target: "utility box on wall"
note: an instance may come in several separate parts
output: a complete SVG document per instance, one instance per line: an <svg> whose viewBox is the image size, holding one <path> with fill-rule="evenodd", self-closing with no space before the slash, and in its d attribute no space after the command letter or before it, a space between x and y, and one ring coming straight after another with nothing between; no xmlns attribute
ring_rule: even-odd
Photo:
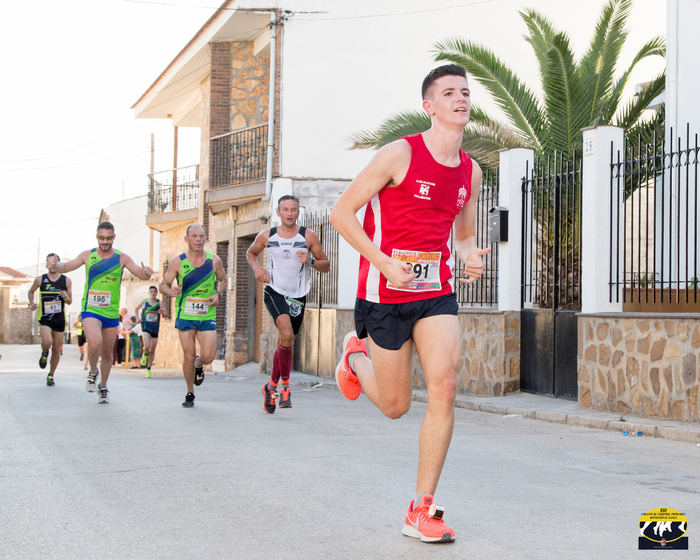
<svg viewBox="0 0 700 560"><path fill-rule="evenodd" d="M489 225L488 229L489 243L508 241L508 210L503 207L492 207L489 211L489 217L488 221Z"/></svg>

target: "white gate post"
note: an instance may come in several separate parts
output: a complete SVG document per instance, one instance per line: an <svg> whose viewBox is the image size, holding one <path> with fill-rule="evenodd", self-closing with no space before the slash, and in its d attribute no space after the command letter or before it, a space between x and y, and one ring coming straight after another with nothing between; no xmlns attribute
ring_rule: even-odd
<svg viewBox="0 0 700 560"><path fill-rule="evenodd" d="M521 306L522 231L522 180L526 173L526 168L532 170L534 159L534 153L532 149L518 148L499 151L499 206L505 207L508 211L508 241L499 243L498 282L498 310L503 311L519 311Z"/></svg>
<svg viewBox="0 0 700 560"><path fill-rule="evenodd" d="M611 146L616 161L618 151L622 151L624 144L624 129L613 126L598 126L583 129L581 260L581 286L582 313L622 312L622 296L619 286L613 287L611 293L610 280L611 274L614 281L618 278L618 271L623 267L616 260L616 244L625 242L621 239L622 225L617 206L611 207ZM610 239L611 226L613 239Z"/></svg>

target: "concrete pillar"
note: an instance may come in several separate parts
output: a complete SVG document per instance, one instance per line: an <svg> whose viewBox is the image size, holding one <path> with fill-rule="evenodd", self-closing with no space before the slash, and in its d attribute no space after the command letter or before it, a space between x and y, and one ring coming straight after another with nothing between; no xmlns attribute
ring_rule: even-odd
<svg viewBox="0 0 700 560"><path fill-rule="evenodd" d="M498 309L502 311L521 310L522 227L522 179L526 173L526 167L531 170L533 166L534 156L533 149L516 148L501 151L499 155L499 206L508 208L508 241L500 243L499 248L498 277Z"/></svg>
<svg viewBox="0 0 700 560"><path fill-rule="evenodd" d="M612 257L616 257L616 243L624 243L621 234L623 224L619 218L617 205L610 202L611 190L611 144L615 160L618 152L623 150L624 132L622 128L611 126L586 127L583 131L581 257L582 313L622 312L622 294L617 286L610 287L610 278L622 280L622 263L613 258L611 271L611 249ZM624 154L620 153L620 159L624 158ZM613 229L611 242L611 226Z"/></svg>

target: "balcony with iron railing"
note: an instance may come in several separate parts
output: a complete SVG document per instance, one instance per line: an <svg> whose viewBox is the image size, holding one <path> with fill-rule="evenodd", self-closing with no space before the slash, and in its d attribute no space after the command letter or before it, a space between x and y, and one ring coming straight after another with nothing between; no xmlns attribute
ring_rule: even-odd
<svg viewBox="0 0 700 560"><path fill-rule="evenodd" d="M199 164L152 173L148 175L149 187L147 225L160 231L174 227L179 224L196 220L199 202Z"/></svg>
<svg viewBox="0 0 700 560"><path fill-rule="evenodd" d="M210 167L209 188L206 194L207 202L213 211L263 196L265 191L268 125L260 125L226 133L210 139Z"/></svg>

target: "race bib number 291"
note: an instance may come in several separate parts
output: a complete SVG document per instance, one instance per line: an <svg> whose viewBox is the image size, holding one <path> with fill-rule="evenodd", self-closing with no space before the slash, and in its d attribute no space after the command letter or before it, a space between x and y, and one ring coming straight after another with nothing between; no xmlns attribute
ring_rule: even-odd
<svg viewBox="0 0 700 560"><path fill-rule="evenodd" d="M416 275L415 279L405 288L398 288L387 281L387 288L403 291L416 292L439 291L442 287L440 276L440 268L441 252L436 252L414 251L408 250L392 249L392 258L398 260L411 264L413 271Z"/></svg>

